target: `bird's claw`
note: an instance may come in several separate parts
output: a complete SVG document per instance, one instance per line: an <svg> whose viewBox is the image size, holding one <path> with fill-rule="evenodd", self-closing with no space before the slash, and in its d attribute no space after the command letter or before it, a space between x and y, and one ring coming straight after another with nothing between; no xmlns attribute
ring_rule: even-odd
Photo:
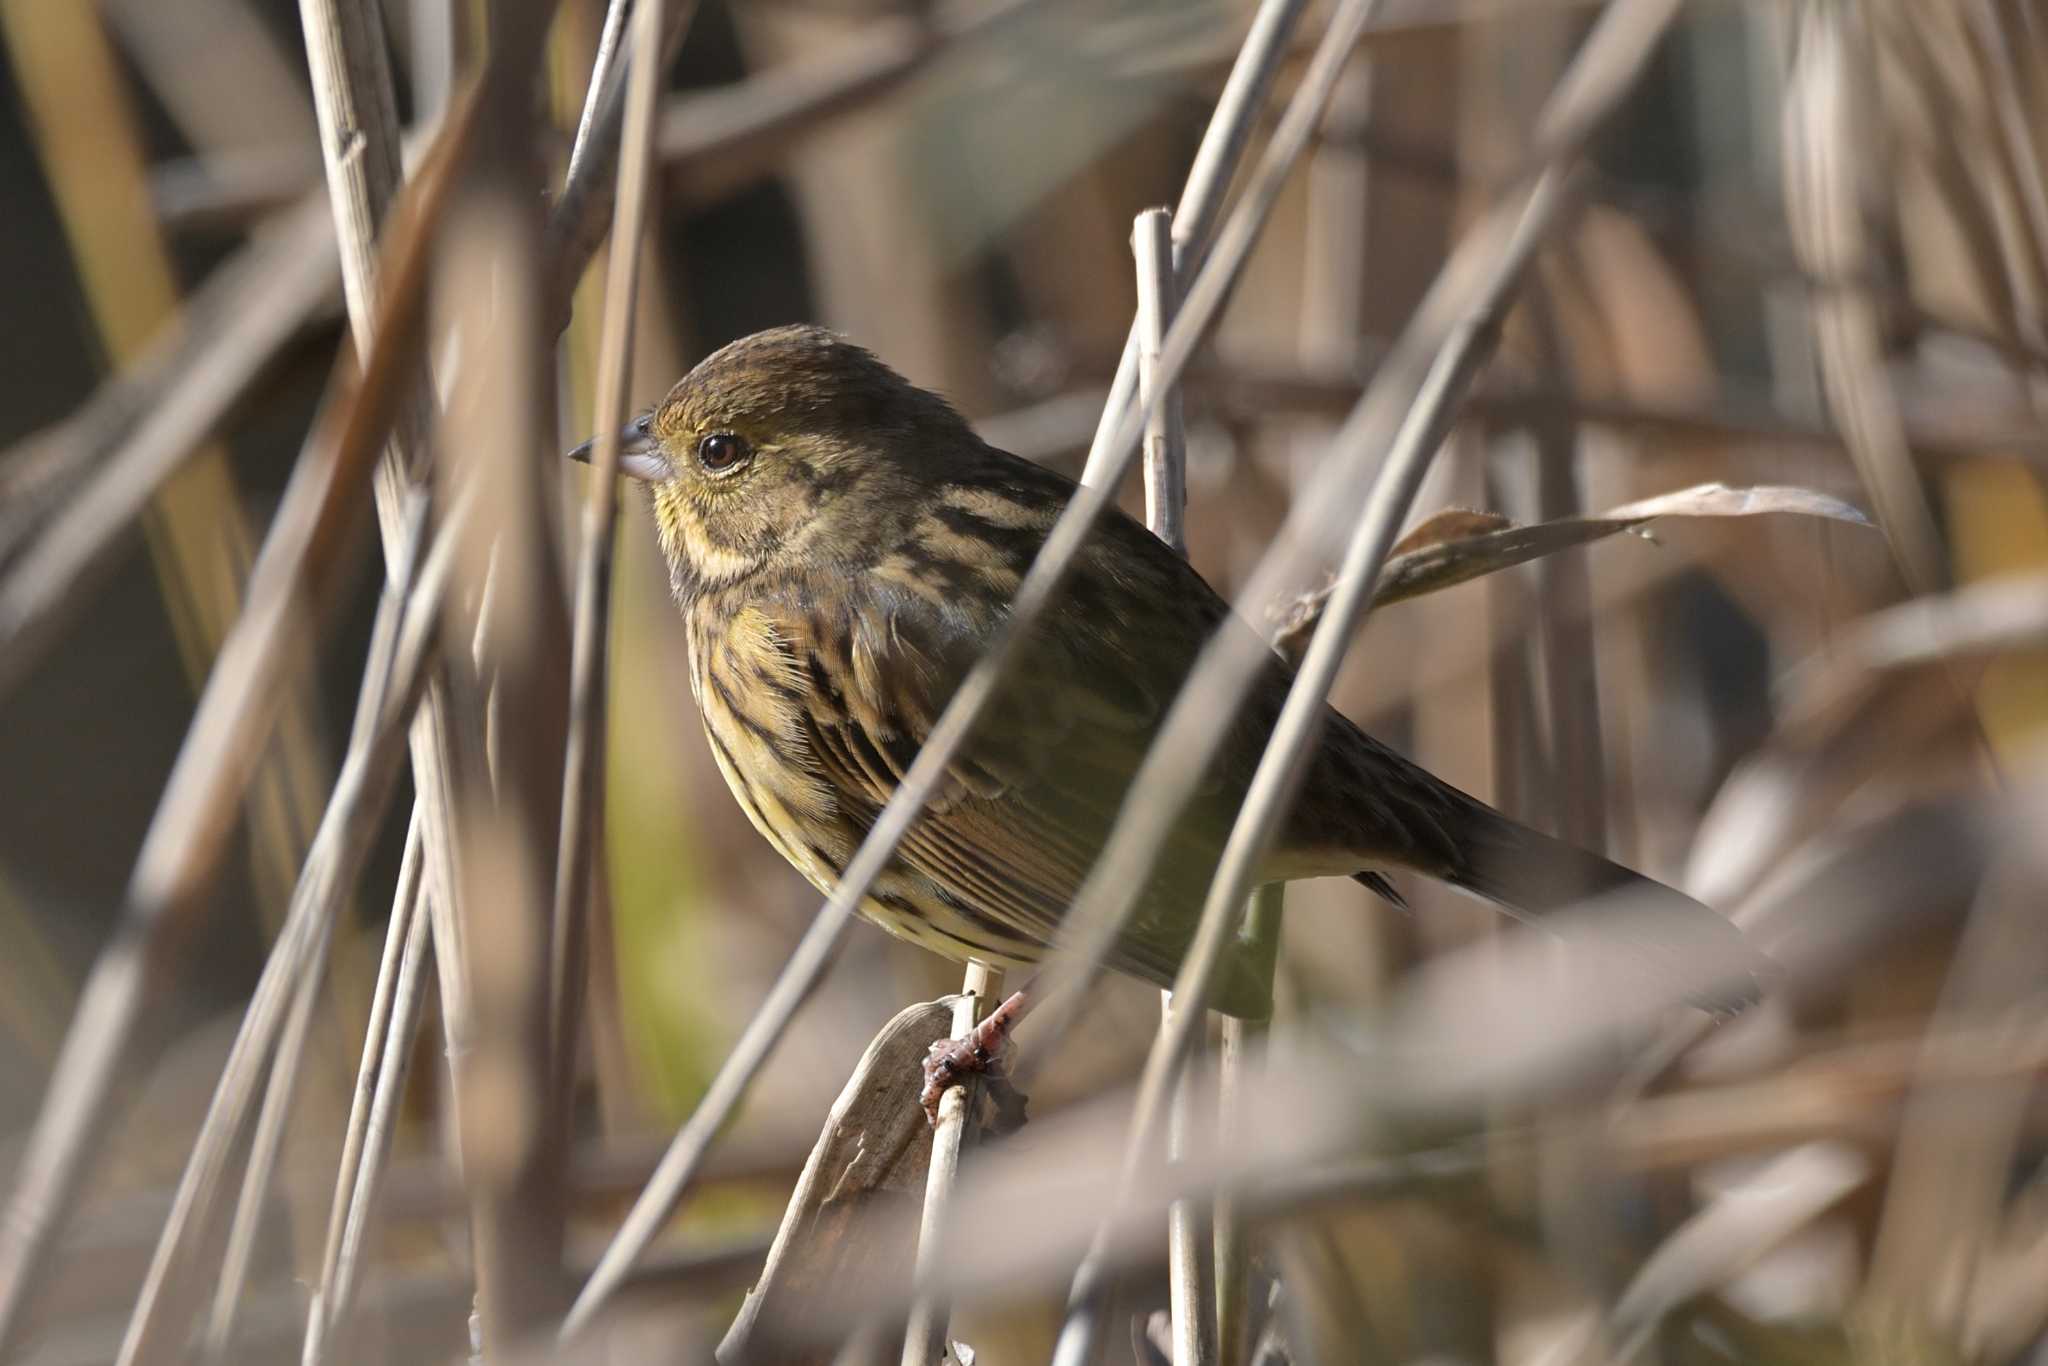
<svg viewBox="0 0 2048 1366"><path fill-rule="evenodd" d="M1003 1056L1008 1031L1013 1021L1012 1013L999 1009L963 1037L934 1040L924 1061L920 1102L933 1129L937 1129L940 1103L947 1090L972 1076L981 1075L985 1083L983 1090L995 1107L989 1127L998 1134L1008 1133L1023 1125L1026 1098L1010 1084Z"/></svg>

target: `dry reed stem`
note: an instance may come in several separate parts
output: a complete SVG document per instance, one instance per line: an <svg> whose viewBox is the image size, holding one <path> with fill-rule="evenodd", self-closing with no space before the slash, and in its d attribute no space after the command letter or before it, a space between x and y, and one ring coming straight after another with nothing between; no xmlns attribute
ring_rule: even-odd
<svg viewBox="0 0 2048 1366"><path fill-rule="evenodd" d="M1818 418L1782 410L1769 398L1730 380L1712 404L1565 392L1547 385L1493 378L1481 382L1470 396L1465 415L1497 427L1528 426L1541 421L1566 419L1639 440L1645 460L1690 453L1700 444L1777 446L1833 451L1846 450L1841 432ZM1249 364L1243 360L1194 366L1187 381L1202 410L1236 422L1295 412L1341 414L1348 412L1384 357L1383 347L1360 347L1355 363L1301 368ZM1941 412L1923 396L1907 395L1903 414L1909 448L1918 460L1949 464L2007 455L2048 467L2048 443L2021 405L1991 403L1969 416ZM977 427L992 444L1046 464L1083 449L1109 389L1079 388L1016 410L981 420Z"/></svg>
<svg viewBox="0 0 2048 1366"><path fill-rule="evenodd" d="M871 831L675 1139L566 1318L562 1335L571 1337L588 1324L681 1198L705 1153L796 1012L833 958L856 908L925 804L989 703L1029 632L1055 599L1087 536L1111 503L1109 488L1134 454L1146 412L1132 414L1115 435L1117 452L1102 486L1082 488L1053 528L1013 601L1011 615L948 705ZM1316 110L1294 117L1300 128L1289 152L1269 157L1264 175L1267 191L1242 203L1223 235L1231 250L1216 253L1225 265L1205 267L1168 336L1161 367L1162 384L1170 384L1188 364L1198 338L1217 314L1276 196L1287 167L1305 144ZM1258 111L1242 104L1217 116L1249 123Z"/></svg>
<svg viewBox="0 0 2048 1366"><path fill-rule="evenodd" d="M301 16L321 135L321 148L351 334L360 353L375 343L379 237L401 184L404 158L393 81L375 8L358 0L301 0ZM436 923L460 926L453 844L456 819L447 775L454 760L455 728L444 686L430 679L426 705L414 724L410 744L417 805L421 812L426 884L430 903L443 910ZM424 363L403 381L408 388L376 476L378 526L387 564L395 564L403 533L402 508L423 467L432 397ZM445 945L440 960L451 1065L459 1058L467 991L461 981L459 939Z"/></svg>
<svg viewBox="0 0 2048 1366"><path fill-rule="evenodd" d="M333 1272L309 1305L306 1338L302 1359L310 1365L319 1361L323 1341L346 1337L378 1208L378 1199L391 1151L410 1066L413 1044L426 991L423 963L435 944L432 916L419 904L426 896L423 883L414 890L415 905L405 932L403 954L391 1001L390 1024L378 1059L374 1092L362 1133L361 1157L348 1190L347 1209L333 1263Z"/></svg>
<svg viewBox="0 0 2048 1366"><path fill-rule="evenodd" d="M106 1128L102 1122L116 1066L140 1018L147 983L166 969L175 930L205 911L208 889L281 698L279 683L299 659L315 615L304 608L324 596L338 570L357 499L398 401L397 381L416 346L426 248L447 184L446 165L461 156L471 125L464 110L448 125L395 246L383 340L371 354L344 414L330 412L310 440L255 564L248 606L225 642L137 860L114 941L94 964L16 1177L14 1195L0 1226L0 1354L8 1350L47 1258L50 1241L63 1223Z"/></svg>
<svg viewBox="0 0 2048 1366"><path fill-rule="evenodd" d="M553 1052L549 1089L553 1113L564 1128L557 1141L568 1144L587 953L588 923L604 828L602 804L606 677L605 673L618 503L618 471L631 368L631 348L639 284L640 250L650 211L654 121L664 65L642 59L628 73L618 165L617 210L609 255L594 408L595 436L576 574L570 685L570 709L552 915L550 1024ZM667 9L665 0L637 0L632 31L633 48L646 55L662 42ZM603 73L603 48L592 90Z"/></svg>
<svg viewBox="0 0 2048 1366"><path fill-rule="evenodd" d="M310 1363L322 1359L314 1343L326 1331L326 1321L344 1316L347 1308L337 1311L336 1270L341 1254L343 1228L364 1173L364 1153L371 1131L371 1110L381 1071L381 1058L392 1048L409 1047L410 1033L398 1034L391 1026L402 972L401 961L408 956L413 926L422 919L421 890L423 885L424 837L420 808L414 804L367 1020L339 1161L318 1277L313 1285L306 1343L300 1358ZM217 1298L208 1340L210 1355L217 1361L230 1344L234 1303Z"/></svg>
<svg viewBox="0 0 2048 1366"><path fill-rule="evenodd" d="M942 1257L963 1255L962 1248L945 1246L941 1236L950 1216L963 1153L971 1136L972 1120L981 1089L979 1078L971 1074L949 1088L940 1098L918 1234L915 1276L932 1279ZM902 1366L942 1366L949 1353L948 1323L951 1304L941 1295L925 1295L914 1301L906 1326L901 1357ZM972 960L965 970L961 995L954 1004L951 1037L959 1041L973 1032L985 1011L1000 1001L1004 972Z"/></svg>
<svg viewBox="0 0 2048 1366"><path fill-rule="evenodd" d="M1862 1330L1880 1341L1932 1333L1942 1341L1960 1341L1967 1330L1971 1299L1966 1269L1980 1265L1992 1249L2010 1184L2009 1174L2021 1160L2030 1098L2026 1090L1994 1078L1917 1078L1904 1106L1858 1314ZM1996 860L1978 891L1926 1029L1928 1062L1936 1061L1943 1041L1976 1028L2012 1037L2024 1029L2048 963L2048 937L2041 933L2041 858L2029 835L2029 845Z"/></svg>
<svg viewBox="0 0 2048 1366"><path fill-rule="evenodd" d="M571 146L565 179L573 183L588 173L579 171L579 165L588 154L592 132L601 104L611 97L615 87L619 45L624 33L629 0L609 0L594 53L576 129Z"/></svg>
<svg viewBox="0 0 2048 1366"><path fill-rule="evenodd" d="M432 279L435 325L461 337L462 356L449 381L436 476L476 490L479 507L455 553L464 591L449 598L443 628L475 642L472 652L447 652L456 707L487 720L484 746L459 745L452 780L462 843L460 907L471 1032L456 1077L456 1107L484 1350L510 1351L553 1324L564 1300L566 1153L548 1103L552 1067L547 956L564 772L569 624L552 516L560 469L542 454L555 446L547 263L541 253L540 185L532 155L537 81L553 6L544 3L497 10L479 93L483 135L450 206L448 241L461 247L439 253Z"/></svg>
<svg viewBox="0 0 2048 1366"><path fill-rule="evenodd" d="M683 0L668 11L659 44L653 48L633 40L623 54L599 52L566 181L553 204L539 250L546 272L543 296L548 335L556 335L567 325L576 286L612 225L615 188L620 185L621 137L628 95L628 73L650 50L656 54L652 64L658 78L666 75L696 8L694 0Z"/></svg>
<svg viewBox="0 0 2048 1366"><path fill-rule="evenodd" d="M1213 1201L1216 1359L1224 1366L1242 1366L1250 1357L1252 1237L1234 1188L1223 1186ZM1255 1071L1264 1033L1256 1022L1226 1016L1222 1024L1218 1061L1220 1125L1224 1143L1236 1142L1242 1127L1244 1102L1241 1095L1246 1078ZM1279 883L1257 888L1246 911L1241 950L1253 961L1254 970L1271 991L1280 943L1285 888Z"/></svg>
<svg viewBox="0 0 2048 1366"><path fill-rule="evenodd" d="M1606 1359L1624 1363L1642 1359L1665 1318L1682 1305L1712 1291L1856 1191L1873 1176L1872 1163L1861 1151L1839 1142L1814 1141L1784 1150L1680 1224L1645 1258L1605 1317Z"/></svg>
<svg viewBox="0 0 2048 1366"><path fill-rule="evenodd" d="M301 1080L308 1070L306 1052L311 1021L323 987L323 967L332 956L331 947L323 944L297 983L291 1009L269 1065L269 1072L236 1202L206 1330L206 1355L218 1361L232 1332L234 1315L243 1295L272 1177L291 1117L292 1106ZM326 933L330 941L334 933L331 925Z"/></svg>
<svg viewBox="0 0 2048 1366"><path fill-rule="evenodd" d="M1185 559L1186 452L1179 386L1161 394L1158 374L1161 345L1178 303L1174 277L1171 212L1153 208L1137 215L1131 236L1137 276L1137 314L1131 334L1136 343L1139 400L1150 414L1142 440L1141 454L1146 526ZM1169 1312L1175 1366L1212 1366L1217 1359L1214 1251L1206 1210L1192 1201L1176 1201L1168 1213ZM1165 1158L1169 1163L1182 1157L1193 1097L1184 1087L1176 1093ZM1161 1031L1167 1030L1174 1006L1171 993L1161 992Z"/></svg>

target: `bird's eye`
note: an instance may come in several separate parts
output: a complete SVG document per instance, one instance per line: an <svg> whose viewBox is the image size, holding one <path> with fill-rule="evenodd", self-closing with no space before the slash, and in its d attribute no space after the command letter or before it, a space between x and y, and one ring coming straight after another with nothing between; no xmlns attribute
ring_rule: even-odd
<svg viewBox="0 0 2048 1366"><path fill-rule="evenodd" d="M733 433L710 433L700 439L697 449L698 460L704 469L712 473L722 473L737 467L750 451L744 439Z"/></svg>

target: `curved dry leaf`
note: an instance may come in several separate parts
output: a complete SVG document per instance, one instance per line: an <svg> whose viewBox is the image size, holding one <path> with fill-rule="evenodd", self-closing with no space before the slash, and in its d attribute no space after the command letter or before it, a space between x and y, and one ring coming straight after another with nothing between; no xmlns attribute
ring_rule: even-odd
<svg viewBox="0 0 2048 1366"><path fill-rule="evenodd" d="M1734 487L1710 482L1619 506L1599 514L1516 527L1497 515L1456 509L1435 514L1407 534L1383 567L1374 598L1375 608L1438 591L1541 557L1643 526L1660 518L1727 518L1779 513L1816 517L1863 526L1871 525L1861 509L1829 495L1797 486ZM1300 597L1278 613L1274 644L1291 657L1305 645L1334 586L1326 585Z"/></svg>
<svg viewBox="0 0 2048 1366"><path fill-rule="evenodd" d="M1461 508L1448 508L1432 514L1396 541L1389 554L1390 560L1430 546L1492 532L1510 529L1514 524L1503 514Z"/></svg>

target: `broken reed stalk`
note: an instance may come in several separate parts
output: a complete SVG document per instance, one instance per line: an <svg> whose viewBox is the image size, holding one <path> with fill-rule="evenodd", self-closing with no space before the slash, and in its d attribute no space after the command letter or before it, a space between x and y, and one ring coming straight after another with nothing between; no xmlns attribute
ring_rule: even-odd
<svg viewBox="0 0 2048 1366"><path fill-rule="evenodd" d="M662 63L643 59L633 64L627 77L612 245L609 253L593 418L595 435L576 573L568 732L552 919L550 1026L553 1052L549 1091L560 1143L568 1144L587 952L588 922L604 828L602 806L605 715L605 660L614 559L621 435L625 422L643 230L649 218L655 112L664 71ZM637 0L633 18L632 43L640 54L654 53L661 43L668 7L665 0ZM594 82L603 75L605 52L601 46Z"/></svg>
<svg viewBox="0 0 2048 1366"><path fill-rule="evenodd" d="M981 1088L980 1078L970 1073L941 1095L920 1220L915 1276L928 1284L935 1276L941 1256L960 1255L960 1248L946 1248L941 1237L952 1209L962 1155L972 1136L974 1115ZM938 1366L947 1359L950 1304L944 1296L932 1291L917 1298L908 1318L901 1358L902 1366ZM972 960L965 970L961 995L954 1005L951 1038L966 1039L1001 994L1003 970Z"/></svg>
<svg viewBox="0 0 2048 1366"><path fill-rule="evenodd" d="M1029 633L1055 600L1086 539L1113 499L1109 490L1130 463L1149 412L1129 413L1107 440L1112 449L1102 486L1083 486L1054 525L1013 600L1011 615L962 683L860 848L674 1140L576 1300L561 1328L564 1339L579 1333L620 1284L688 1187L707 1150L835 954L858 906L983 715ZM1320 107L1310 95L1307 113L1289 112L1299 132L1278 155L1269 148L1261 167L1268 193L1248 195L1233 214L1166 339L1161 366L1162 384L1171 383L1187 366L1197 342L1220 311L1274 202L1288 166L1304 145ZM1260 111L1248 99L1215 116L1248 127ZM1355 24L1325 39L1326 46L1355 39Z"/></svg>

